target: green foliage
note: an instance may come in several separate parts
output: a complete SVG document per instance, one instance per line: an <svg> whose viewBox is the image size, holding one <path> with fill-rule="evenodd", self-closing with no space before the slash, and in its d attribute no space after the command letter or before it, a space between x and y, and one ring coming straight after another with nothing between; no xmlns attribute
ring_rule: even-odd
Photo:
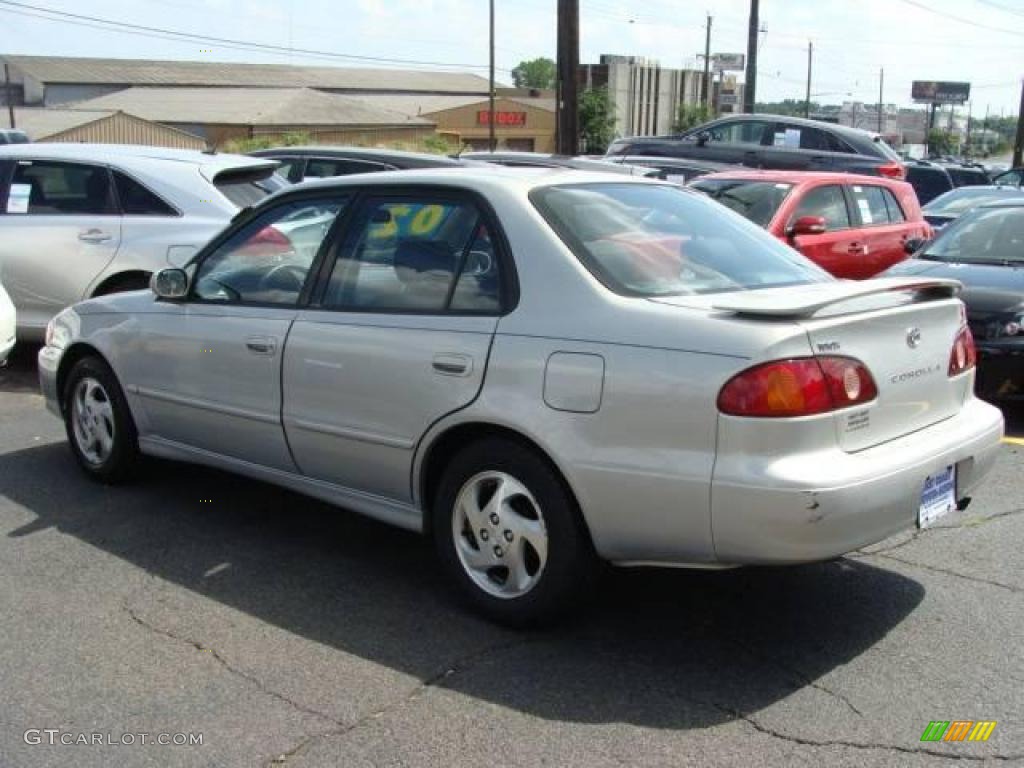
<svg viewBox="0 0 1024 768"><path fill-rule="evenodd" d="M950 132L940 129L934 128L928 131L927 142L929 153L935 155L941 155L954 154L957 149L957 144L956 137Z"/></svg>
<svg viewBox="0 0 1024 768"><path fill-rule="evenodd" d="M679 105L678 111L672 128L673 132L683 132L709 121L712 119L712 113L710 109L702 104L684 104Z"/></svg>
<svg viewBox="0 0 1024 768"><path fill-rule="evenodd" d="M283 146L298 146L316 143L308 132L290 132L283 135L262 136L244 139L234 139L225 143L219 150L228 153L243 154L262 149L268 149Z"/></svg>
<svg viewBox="0 0 1024 768"><path fill-rule="evenodd" d="M422 142L422 150L433 154L448 155L456 150L443 135L434 134L425 138Z"/></svg>
<svg viewBox="0 0 1024 768"><path fill-rule="evenodd" d="M612 113L611 106L607 89L602 87L583 90L579 95L579 124L581 139L581 152L592 154L604 153L614 136L615 119Z"/></svg>
<svg viewBox="0 0 1024 768"><path fill-rule="evenodd" d="M545 57L541 57L531 60L523 61L511 71L512 76L515 87L522 88L549 89L554 88L556 78L556 65L554 61Z"/></svg>

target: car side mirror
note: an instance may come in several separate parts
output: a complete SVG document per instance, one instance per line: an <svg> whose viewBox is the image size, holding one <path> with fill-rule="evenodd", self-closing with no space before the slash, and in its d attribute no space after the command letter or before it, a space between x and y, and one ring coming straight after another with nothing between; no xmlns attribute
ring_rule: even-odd
<svg viewBox="0 0 1024 768"><path fill-rule="evenodd" d="M188 289L188 274L181 268L166 268L158 271L152 275L150 282L150 288L158 298L170 300L179 300L186 296Z"/></svg>
<svg viewBox="0 0 1024 768"><path fill-rule="evenodd" d="M910 255L916 252L924 246L928 241L921 238L909 238L904 243L904 250L906 254Z"/></svg>
<svg viewBox="0 0 1024 768"><path fill-rule="evenodd" d="M796 219L786 232L791 238L800 235L815 235L824 234L827 229L824 217L818 216L803 216Z"/></svg>
<svg viewBox="0 0 1024 768"><path fill-rule="evenodd" d="M712 138L710 132L703 131L697 134L696 140L697 146L703 146L707 144Z"/></svg>

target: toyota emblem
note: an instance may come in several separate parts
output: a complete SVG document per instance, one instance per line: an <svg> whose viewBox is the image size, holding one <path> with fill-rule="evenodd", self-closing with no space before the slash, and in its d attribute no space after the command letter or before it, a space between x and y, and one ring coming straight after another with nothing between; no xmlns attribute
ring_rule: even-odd
<svg viewBox="0 0 1024 768"><path fill-rule="evenodd" d="M921 333L919 328L916 327L908 329L906 337L906 342L909 348L916 348L919 346L921 339Z"/></svg>

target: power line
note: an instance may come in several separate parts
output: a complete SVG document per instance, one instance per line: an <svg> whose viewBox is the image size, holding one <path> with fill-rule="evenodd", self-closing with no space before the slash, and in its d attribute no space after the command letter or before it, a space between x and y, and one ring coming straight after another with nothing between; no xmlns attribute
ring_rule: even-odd
<svg viewBox="0 0 1024 768"><path fill-rule="evenodd" d="M243 50L251 50L355 62L395 65L433 66L478 69L487 69L488 65L404 59L348 54L285 46L228 38L224 38L123 22L80 14L66 12L9 0L0 0L0 5L9 7L0 10L10 13L80 26L85 26L134 35L217 44Z"/></svg>
<svg viewBox="0 0 1024 768"><path fill-rule="evenodd" d="M1020 33L1005 29L984 24L962 17L932 8L916 0L901 0L903 3L938 16L950 19L965 24L979 28L1019 36L1024 36L1024 33Z"/></svg>

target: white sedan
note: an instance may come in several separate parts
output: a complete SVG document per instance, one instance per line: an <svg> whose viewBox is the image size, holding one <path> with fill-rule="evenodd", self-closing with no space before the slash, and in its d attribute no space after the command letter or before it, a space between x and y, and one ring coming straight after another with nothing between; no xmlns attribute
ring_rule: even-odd
<svg viewBox="0 0 1024 768"><path fill-rule="evenodd" d="M5 364L8 356L15 343L16 319L16 310L2 284L0 284L0 365Z"/></svg>
<svg viewBox="0 0 1024 768"><path fill-rule="evenodd" d="M153 291L95 298L62 313L52 322L39 358L42 389L51 411L64 420L74 456L87 474L106 482L127 478L140 454L204 463L288 487L432 537L445 568L477 608L496 620L519 624L557 616L586 589L598 563L700 567L796 563L832 558L957 510L993 465L1004 428L1001 413L973 396L975 352L955 280L918 278L838 282L755 225L698 194L658 182L578 172L468 168L371 174L303 184L273 196L246 213L198 253L187 269L165 269L153 276ZM289 223L309 221L301 248L289 243Z"/></svg>

